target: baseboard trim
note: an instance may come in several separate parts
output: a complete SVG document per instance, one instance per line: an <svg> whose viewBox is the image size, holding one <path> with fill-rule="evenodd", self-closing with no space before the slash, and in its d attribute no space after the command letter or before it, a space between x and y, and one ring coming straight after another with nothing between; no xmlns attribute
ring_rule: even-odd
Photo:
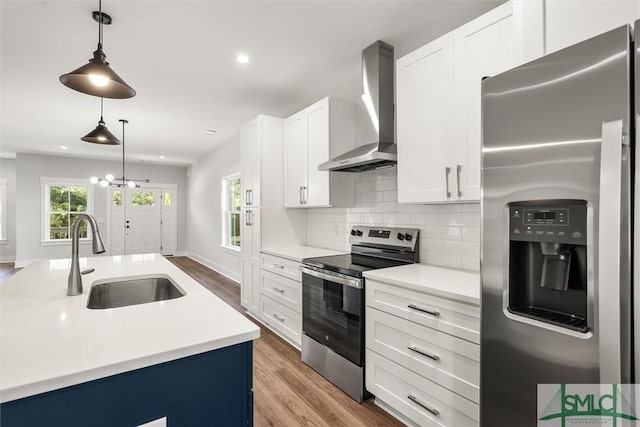
<svg viewBox="0 0 640 427"><path fill-rule="evenodd" d="M212 269L222 275L231 280L240 286L241 279L239 274L228 269L206 258L192 252L186 251L182 251L180 256L186 256L203 265L207 267Z"/></svg>
<svg viewBox="0 0 640 427"><path fill-rule="evenodd" d="M16 257L14 256L10 256L8 257L0 257L0 263L15 263L16 259Z"/></svg>

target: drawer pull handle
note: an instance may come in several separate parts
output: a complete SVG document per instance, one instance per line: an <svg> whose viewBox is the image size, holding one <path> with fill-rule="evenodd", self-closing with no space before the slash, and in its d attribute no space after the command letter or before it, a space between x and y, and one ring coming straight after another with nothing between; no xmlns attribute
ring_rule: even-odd
<svg viewBox="0 0 640 427"><path fill-rule="evenodd" d="M421 355L429 358L435 361L439 361L440 357L437 355L430 353L427 352L418 348L414 345L409 345L407 348L412 351Z"/></svg>
<svg viewBox="0 0 640 427"><path fill-rule="evenodd" d="M407 307L411 309L419 311L424 313L429 314L433 316L438 317L440 316L440 313L438 311L428 310L417 306L413 304L409 304Z"/></svg>
<svg viewBox="0 0 640 427"><path fill-rule="evenodd" d="M275 313L274 312L273 316L275 319L281 322L284 322L285 320L286 319L282 317Z"/></svg>
<svg viewBox="0 0 640 427"><path fill-rule="evenodd" d="M285 267L284 265L276 264L275 263L273 264L275 268L282 269L286 268Z"/></svg>
<svg viewBox="0 0 640 427"><path fill-rule="evenodd" d="M285 290L274 286L273 289L275 291L282 294L286 291Z"/></svg>
<svg viewBox="0 0 640 427"><path fill-rule="evenodd" d="M431 413L436 416L439 416L440 412L440 411L434 408L430 407L430 406L419 401L415 395L411 394L407 395L408 399L425 409Z"/></svg>

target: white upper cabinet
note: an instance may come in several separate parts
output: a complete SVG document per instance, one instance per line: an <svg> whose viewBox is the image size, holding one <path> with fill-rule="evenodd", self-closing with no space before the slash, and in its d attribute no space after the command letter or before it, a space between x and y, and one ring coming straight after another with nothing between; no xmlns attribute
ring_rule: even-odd
<svg viewBox="0 0 640 427"><path fill-rule="evenodd" d="M397 124L398 176L398 201L402 203L415 203L444 200L446 191L446 167L451 164L453 134L455 127L453 117L454 95L454 38L452 34L448 34L398 60L396 65L397 79Z"/></svg>
<svg viewBox="0 0 640 427"><path fill-rule="evenodd" d="M545 0L545 21L546 53L550 53L569 46L625 24L631 23L640 18L640 1L636 0Z"/></svg>
<svg viewBox="0 0 640 427"><path fill-rule="evenodd" d="M243 191L242 204L243 207L257 206L261 205L261 143L261 117L258 117L241 128L241 183Z"/></svg>
<svg viewBox="0 0 640 427"><path fill-rule="evenodd" d="M354 115L354 104L350 101L327 97L286 119L284 126L284 191L285 207L313 207L348 206L354 203L354 191L355 181L353 173L318 171L318 165L336 156L354 148L355 142Z"/></svg>
<svg viewBox="0 0 640 427"><path fill-rule="evenodd" d="M402 203L430 203L476 201L480 200L481 82L483 77L498 74L543 54L543 10L541 1L516 1L506 3L398 60L397 64L398 158L398 200Z"/></svg>

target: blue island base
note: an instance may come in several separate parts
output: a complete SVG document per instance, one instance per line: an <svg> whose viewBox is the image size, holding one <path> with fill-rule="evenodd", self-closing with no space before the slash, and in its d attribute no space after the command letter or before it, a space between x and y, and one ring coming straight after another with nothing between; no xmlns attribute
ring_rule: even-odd
<svg viewBox="0 0 640 427"><path fill-rule="evenodd" d="M228 347L64 388L4 403L0 407L0 423L1 427L44 426L93 426L100 427L137 426L164 417L169 427L218 426L253 426L252 359L252 341Z"/></svg>

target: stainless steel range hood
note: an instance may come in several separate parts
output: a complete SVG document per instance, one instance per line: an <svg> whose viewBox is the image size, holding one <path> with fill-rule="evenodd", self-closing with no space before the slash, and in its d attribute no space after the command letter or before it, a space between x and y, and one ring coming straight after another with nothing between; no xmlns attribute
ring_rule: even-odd
<svg viewBox="0 0 640 427"><path fill-rule="evenodd" d="M377 140L371 143L360 146L319 165L318 169L324 171L360 172L375 169L394 166L397 162L397 150L394 141L394 48L390 45L381 41L378 41L363 50L362 55L362 79L363 89L362 100L372 126L377 136Z"/></svg>

